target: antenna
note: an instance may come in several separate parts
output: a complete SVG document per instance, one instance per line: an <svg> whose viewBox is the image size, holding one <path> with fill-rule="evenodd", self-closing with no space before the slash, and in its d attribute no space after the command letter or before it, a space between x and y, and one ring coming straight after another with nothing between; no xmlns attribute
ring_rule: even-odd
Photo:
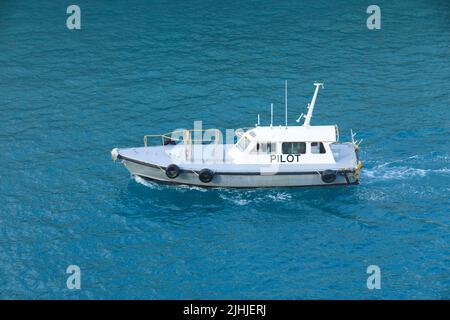
<svg viewBox="0 0 450 320"><path fill-rule="evenodd" d="M273 121L273 103L271 103L271 121L270 126L272 129Z"/></svg>
<svg viewBox="0 0 450 320"><path fill-rule="evenodd" d="M287 87L287 80L285 80L285 125L287 130L287 112L288 108Z"/></svg>
<svg viewBox="0 0 450 320"><path fill-rule="evenodd" d="M257 119L257 126L261 125L260 124L260 115L258 112Z"/></svg>
<svg viewBox="0 0 450 320"><path fill-rule="evenodd" d="M356 133L355 134L351 128L351 136L352 142L356 149L360 147L359 146L363 140L364 139L361 139L358 141L355 139Z"/></svg>
<svg viewBox="0 0 450 320"><path fill-rule="evenodd" d="M323 83L321 83L315 82L314 85L316 88L312 99L311 102L308 107L308 111L306 116L305 119L303 126L309 126L311 121L312 115L317 97L318 91L320 86L324 87L323 86Z"/></svg>
<svg viewBox="0 0 450 320"><path fill-rule="evenodd" d="M296 121L298 123L299 123L301 119L304 115L303 112Z"/></svg>

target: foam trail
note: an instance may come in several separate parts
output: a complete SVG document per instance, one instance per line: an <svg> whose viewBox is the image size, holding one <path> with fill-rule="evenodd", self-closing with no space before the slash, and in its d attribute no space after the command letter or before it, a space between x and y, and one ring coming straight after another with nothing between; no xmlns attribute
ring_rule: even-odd
<svg viewBox="0 0 450 320"><path fill-rule="evenodd" d="M132 176L133 179L138 183L146 187L157 190L162 190L165 188L172 188L177 191L184 192L192 190L203 192L209 191L205 188L200 187L196 186L182 185L169 185L171 186L161 184L157 182L148 180L143 178L139 176Z"/></svg>
<svg viewBox="0 0 450 320"><path fill-rule="evenodd" d="M152 189L156 189L160 190L161 189L161 185L160 185L155 182L149 181L139 176L133 175L132 178L138 183L147 187L148 187Z"/></svg>
<svg viewBox="0 0 450 320"><path fill-rule="evenodd" d="M372 169L366 169L361 172L363 177L365 177L376 180L384 180L407 179L417 177L422 178L430 174L436 174L441 175L450 173L450 169L446 168L436 169L426 169L407 167L402 166L400 167L386 167L386 163L382 165L376 166Z"/></svg>

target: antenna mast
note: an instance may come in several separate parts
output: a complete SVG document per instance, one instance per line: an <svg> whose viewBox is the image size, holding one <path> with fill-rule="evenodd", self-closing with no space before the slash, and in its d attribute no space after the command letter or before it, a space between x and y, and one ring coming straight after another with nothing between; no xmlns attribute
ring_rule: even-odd
<svg viewBox="0 0 450 320"><path fill-rule="evenodd" d="M286 130L288 125L287 122L287 112L288 108L287 91L287 80L285 80L285 122Z"/></svg>
<svg viewBox="0 0 450 320"><path fill-rule="evenodd" d="M323 83L319 83L315 82L314 85L316 88L312 99L311 102L308 107L308 111L306 116L305 119L303 126L309 126L312 116L315 104L316 101L319 88L320 87L324 88L323 87Z"/></svg>
<svg viewBox="0 0 450 320"><path fill-rule="evenodd" d="M271 103L271 121L270 126L272 129L273 121L273 103Z"/></svg>

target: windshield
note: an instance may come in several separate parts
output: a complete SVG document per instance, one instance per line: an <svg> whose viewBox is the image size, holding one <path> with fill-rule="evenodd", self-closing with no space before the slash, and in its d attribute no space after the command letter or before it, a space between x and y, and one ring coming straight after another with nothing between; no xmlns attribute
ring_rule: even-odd
<svg viewBox="0 0 450 320"><path fill-rule="evenodd" d="M250 140L245 136L236 144L238 145L236 145L238 149L242 152L245 151L248 146L250 142Z"/></svg>

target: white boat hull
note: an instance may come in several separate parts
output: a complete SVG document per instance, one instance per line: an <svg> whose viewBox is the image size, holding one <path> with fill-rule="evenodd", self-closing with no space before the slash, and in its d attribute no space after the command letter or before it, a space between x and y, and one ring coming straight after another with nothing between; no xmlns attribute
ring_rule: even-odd
<svg viewBox="0 0 450 320"><path fill-rule="evenodd" d="M255 172L249 173L242 172L238 173L234 172L215 172L213 179L208 183L201 182L198 176L198 172L192 171L181 171L176 178L172 179L166 176L165 168L123 159L122 158L123 165L129 170L131 174L144 178L169 183L207 187L240 188L282 187L326 186L358 184L359 180L353 171L347 171L337 172L336 180L329 183L322 182L321 171L287 172L281 172L273 174L263 174Z"/></svg>

